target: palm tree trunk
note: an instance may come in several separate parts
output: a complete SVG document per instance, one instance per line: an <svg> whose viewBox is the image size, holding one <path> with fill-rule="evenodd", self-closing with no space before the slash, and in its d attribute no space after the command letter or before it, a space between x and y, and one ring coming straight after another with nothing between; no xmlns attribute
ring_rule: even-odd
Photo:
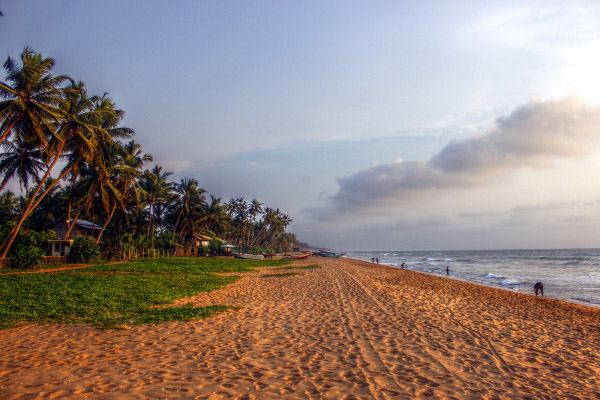
<svg viewBox="0 0 600 400"><path fill-rule="evenodd" d="M79 207L75 215L75 216L71 222L68 222L68 228L67 232L64 237L64 239L69 239L72 231L76 224L80 214L87 205L89 200L89 199Z"/></svg>
<svg viewBox="0 0 600 400"><path fill-rule="evenodd" d="M16 225L11 230L2 246L2 251L0 254L0 266L6 257L23 223L33 210L59 181L69 172L71 168L69 168L60 175L58 179L45 190L36 202L36 197L42 188L44 183L58 160L64 146L64 142L63 142L56 153L54 159L48 168L42 179L41 179L28 204L22 213Z"/></svg>
<svg viewBox="0 0 600 400"><path fill-rule="evenodd" d="M71 218L72 200L72 196L69 196L69 199L67 213L67 220L68 222ZM73 189L75 185L76 180L78 179L79 173L76 173L71 179L71 189Z"/></svg>
<svg viewBox="0 0 600 400"><path fill-rule="evenodd" d="M96 241L96 244L99 244L101 238L113 215L116 209L117 205L118 204L114 204L109 216L108 217L106 222L103 226L101 231L100 232Z"/></svg>
<svg viewBox="0 0 600 400"><path fill-rule="evenodd" d="M69 168L69 169L65 171L50 185L48 187L44 192L42 196L37 200L33 206L31 211L34 211L32 210L38 207L38 206L48 193L69 173L71 168Z"/></svg>
<svg viewBox="0 0 600 400"><path fill-rule="evenodd" d="M3 134L0 137L0 144L2 144L2 143L10 133L12 129L18 121L21 118L15 118L5 130Z"/></svg>
<svg viewBox="0 0 600 400"><path fill-rule="evenodd" d="M173 240L174 242L176 233L180 218L183 212L183 207L182 209L178 215L176 222L174 226L172 238L172 242Z"/></svg>
<svg viewBox="0 0 600 400"><path fill-rule="evenodd" d="M150 203L149 214L148 220L147 233L147 238L151 237L150 236L150 233L151 221L153 217L152 214L153 210L152 203Z"/></svg>
<svg viewBox="0 0 600 400"><path fill-rule="evenodd" d="M72 206L72 201L70 198L69 200L67 212L67 220L68 222L71 218L70 219Z"/></svg>
<svg viewBox="0 0 600 400"><path fill-rule="evenodd" d="M0 192L2 192L2 191L8 182L9 180L7 176L3 181L1 186L0 187Z"/></svg>
<svg viewBox="0 0 600 400"><path fill-rule="evenodd" d="M151 240L151 247L154 249L155 228L156 211L155 208L152 213L152 219L151 224L152 222Z"/></svg>
<svg viewBox="0 0 600 400"><path fill-rule="evenodd" d="M92 207L91 205L92 215L92 239L95 231L95 214L94 209L95 205L93 201L92 202Z"/></svg>

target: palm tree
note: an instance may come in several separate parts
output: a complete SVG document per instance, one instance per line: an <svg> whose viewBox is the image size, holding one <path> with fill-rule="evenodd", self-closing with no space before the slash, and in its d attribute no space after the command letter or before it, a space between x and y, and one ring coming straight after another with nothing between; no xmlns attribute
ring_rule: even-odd
<svg viewBox="0 0 600 400"><path fill-rule="evenodd" d="M99 140L111 141L110 134L101 125L107 117L107 110L95 110L95 98L88 97L82 83L73 83L68 91L64 91L65 101L60 103L61 114L64 118L56 123L57 129L44 151L48 166L37 187L32 194L28 203L16 224L5 240L0 257L0 262L5 258L20 228L24 221L54 187L69 174L80 170L85 163L92 161ZM42 186L59 159L63 157L66 151L69 155L67 163L54 183L46 188L44 192L40 193Z"/></svg>
<svg viewBox="0 0 600 400"><path fill-rule="evenodd" d="M66 204L67 199L63 196L59 186L57 185L53 185L55 179L51 178L47 178L42 191L46 192L48 187L53 186L53 188L47 191L49 192L30 215L27 221L29 225L40 231L46 230L46 227L49 223L58 219L64 211L64 204Z"/></svg>
<svg viewBox="0 0 600 400"><path fill-rule="evenodd" d="M130 165L129 155L118 139L129 138L135 134L131 128L117 126L124 116L124 111L116 108L111 98L105 93L102 97L95 99L95 111L102 117L99 124L109 135L98 137L97 150L94 157L93 164L103 174L103 180L98 186L100 199L106 214L106 220L97 238L96 243L100 242L101 238L117 208L124 210L123 196L128 193L131 183L141 176L140 167L135 162Z"/></svg>
<svg viewBox="0 0 600 400"><path fill-rule="evenodd" d="M146 162L152 161L152 155L142 152L139 145L132 140L122 146L119 145L120 150L115 152L117 156L112 169L112 175L114 175L115 185L119 191L123 203L116 202L113 198L112 208L106 222L99 235L97 241L99 242L101 237L114 213L118 208L121 212L121 215L125 215L125 205L130 197L136 204L140 204L140 190L138 181L142 175L143 167Z"/></svg>
<svg viewBox="0 0 600 400"><path fill-rule="evenodd" d="M209 204L205 203L199 205L190 219L189 226L189 235L191 239L188 243L185 250L187 254L196 244L199 236L209 231L213 234L223 228L229 219L229 215L226 210L226 206L221 203L221 198L217 198L211 195L211 201Z"/></svg>
<svg viewBox="0 0 600 400"><path fill-rule="evenodd" d="M33 52L29 47L25 47L21 54L21 66L9 56L3 66L6 72L6 82L0 82L0 98L7 99L0 102L0 145L11 133L14 126L18 123L26 124L29 128L26 133L29 141L34 142L45 148L48 144L48 136L55 132L55 123L64 116L60 106L64 99L64 94L71 89L59 86L70 79L66 76L62 75L54 77L50 73L55 63L53 58L43 58L41 54Z"/></svg>
<svg viewBox="0 0 600 400"><path fill-rule="evenodd" d="M122 204L120 193L113 183L111 176L106 168L100 168L96 165L92 165L88 168L81 169L81 179L77 184L74 192L81 200L78 208L73 219L69 223L69 227L65 237L69 237L82 211L93 209L93 203L97 196L107 215L109 214L110 204L111 200L118 204Z"/></svg>
<svg viewBox="0 0 600 400"><path fill-rule="evenodd" d="M188 178L183 178L179 184L174 185L174 191L176 198L170 209L171 214L176 214L177 218L173 227L172 240L174 241L178 229L180 225L184 227L188 225L195 209L205 202L204 196L205 190L199 187L199 183L197 180Z"/></svg>
<svg viewBox="0 0 600 400"><path fill-rule="evenodd" d="M163 172L162 167L155 165L151 171L145 171L143 178L139 184L145 193L145 204L149 212L147 231L147 237L150 238L150 243L152 247L154 245L155 227L155 223L158 206L160 204L172 196L172 184L167 182L167 178L173 173L169 172Z"/></svg>
<svg viewBox="0 0 600 400"><path fill-rule="evenodd" d="M21 190L28 191L31 178L37 182L40 172L45 169L45 164L43 161L42 154L38 147L32 142L26 142L24 134L17 134L13 140L5 141L2 145L4 150L0 155L0 171L4 176L0 185L0 193L6 185L13 177L18 176Z"/></svg>
<svg viewBox="0 0 600 400"><path fill-rule="evenodd" d="M14 193L10 191L6 191L0 195L0 225L6 224L7 222L14 221L18 217L19 213L19 199Z"/></svg>
<svg viewBox="0 0 600 400"><path fill-rule="evenodd" d="M215 233L221 231L226 225L226 224L230 219L229 215L226 210L226 206L221 203L222 199L211 195L211 202L204 207L203 206L202 215L203 228Z"/></svg>

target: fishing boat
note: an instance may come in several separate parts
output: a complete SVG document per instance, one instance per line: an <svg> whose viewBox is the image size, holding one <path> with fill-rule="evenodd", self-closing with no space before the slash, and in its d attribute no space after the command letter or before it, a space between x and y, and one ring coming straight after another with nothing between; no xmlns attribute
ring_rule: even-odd
<svg viewBox="0 0 600 400"><path fill-rule="evenodd" d="M282 259L304 259L309 257L312 253L309 251L299 254L289 254L267 253L263 253L265 259L279 260Z"/></svg>
<svg viewBox="0 0 600 400"><path fill-rule="evenodd" d="M275 253L263 253L263 255L265 259L278 260L284 258L284 255Z"/></svg>
<svg viewBox="0 0 600 400"><path fill-rule="evenodd" d="M347 253L336 254L338 253L331 252L321 251L319 252L314 254L321 257L338 258L339 258L345 255Z"/></svg>
<svg viewBox="0 0 600 400"><path fill-rule="evenodd" d="M235 253L233 254L234 258L252 260L263 260L264 256L261 254L257 254L239 253Z"/></svg>
<svg viewBox="0 0 600 400"><path fill-rule="evenodd" d="M346 253L337 254L335 253L329 253L321 255L322 257L339 258L345 255Z"/></svg>
<svg viewBox="0 0 600 400"><path fill-rule="evenodd" d="M288 258L295 259L304 259L309 257L312 253L309 251L303 253L302 254L292 255Z"/></svg>

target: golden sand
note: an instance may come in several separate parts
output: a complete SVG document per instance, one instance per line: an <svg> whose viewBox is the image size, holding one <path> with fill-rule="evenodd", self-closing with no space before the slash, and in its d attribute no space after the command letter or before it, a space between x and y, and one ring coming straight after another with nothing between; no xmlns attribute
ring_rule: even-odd
<svg viewBox="0 0 600 400"><path fill-rule="evenodd" d="M500 290L354 260L316 258L300 261L296 265L322 265L319 269L296 270L302 274L288 277L261 277L275 272L265 267L224 288L183 300L201 305L224 304L243 307L202 320L131 327L125 330L100 330L84 325L26 326L0 331L0 399L71 398L116 399L281 399L401 399L442 398L447 399L563 398L600 399L600 309Z"/></svg>

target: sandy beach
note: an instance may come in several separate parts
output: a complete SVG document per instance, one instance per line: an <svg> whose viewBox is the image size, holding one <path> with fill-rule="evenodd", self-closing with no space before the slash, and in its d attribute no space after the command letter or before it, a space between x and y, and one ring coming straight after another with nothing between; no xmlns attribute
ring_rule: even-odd
<svg viewBox="0 0 600 400"><path fill-rule="evenodd" d="M203 320L130 327L124 330L101 330L85 325L31 325L0 331L0 399L73 398L112 399L403 399L439 398L450 399L502 399L509 398L550 399L600 399L600 309L510 292L354 260L312 258L293 265L321 265L318 269L295 270L300 275L268 278L263 275L290 271L262 267L259 273L246 273L241 280L216 291L181 300L201 305L222 304L240 307Z"/></svg>

